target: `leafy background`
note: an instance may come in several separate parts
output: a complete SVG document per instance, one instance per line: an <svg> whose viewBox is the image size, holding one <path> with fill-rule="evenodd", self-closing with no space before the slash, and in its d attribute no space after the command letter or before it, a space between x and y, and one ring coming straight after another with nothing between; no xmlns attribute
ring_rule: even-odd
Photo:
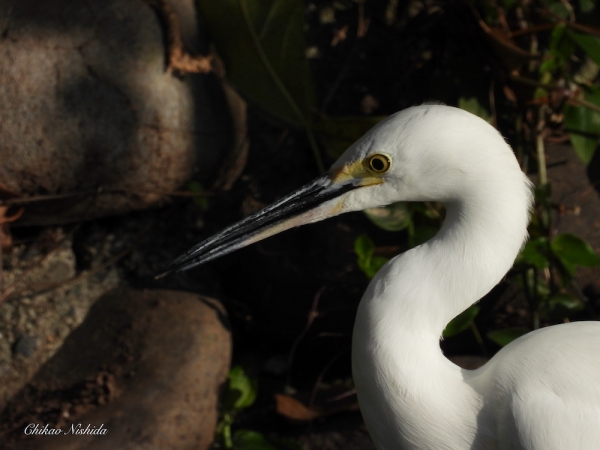
<svg viewBox="0 0 600 450"><path fill-rule="evenodd" d="M581 284L578 269L599 267L600 257L581 235L558 232L558 223L567 210L578 206L556 203L548 177L548 152L559 143L562 152L574 152L593 179L600 128L600 12L595 1L516 0L438 1L356 0L322 1L278 0L197 0L198 10L223 65L226 80L248 102L250 150L249 162L228 198L204 204L207 232L262 206L325 170L345 148L380 120L398 110L433 99L468 110L493 124L509 140L522 167L536 183L536 204L529 229L531 236L507 277L490 295L458 316L446 327L442 347L447 355L473 355L486 359L517 337L542 326L574 320L597 320L600 311L597 269ZM445 216L441 204L396 204L298 230L217 261L211 269L198 269L197 275L215 274L223 280L218 294L228 299L234 327L235 361L223 401L222 416L214 446L241 449L296 448L299 434L335 423L340 416L346 425L359 423L349 368L349 345L354 312L367 282L389 258L432 237Z"/></svg>

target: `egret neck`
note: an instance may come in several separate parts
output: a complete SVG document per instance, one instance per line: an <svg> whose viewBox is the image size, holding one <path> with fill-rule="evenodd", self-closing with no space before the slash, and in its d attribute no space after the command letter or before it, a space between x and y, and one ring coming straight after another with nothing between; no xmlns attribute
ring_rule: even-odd
<svg viewBox="0 0 600 450"><path fill-rule="evenodd" d="M504 169L515 176L501 179L494 175L494 168L476 177L464 176L459 182L465 185L456 198L445 200L446 218L441 229L433 239L390 260L374 277L360 303L353 335L353 374L363 415L374 440L381 450L399 450L396 443L403 442L409 449L470 449L476 441L476 448L485 448L493 433L490 426L477 422L483 399L468 383L469 373L448 361L441 352L439 340L446 325L456 316L477 301L497 284L511 267L526 235L528 197L523 195L523 176L513 158Z"/></svg>

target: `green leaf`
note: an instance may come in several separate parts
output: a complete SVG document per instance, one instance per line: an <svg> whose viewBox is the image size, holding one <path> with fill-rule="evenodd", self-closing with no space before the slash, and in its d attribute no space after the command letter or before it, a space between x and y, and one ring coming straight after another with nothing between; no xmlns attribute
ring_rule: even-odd
<svg viewBox="0 0 600 450"><path fill-rule="evenodd" d="M579 237L571 234L559 234L551 241L551 248L555 255L566 265L590 267L599 266L600 264L600 257L592 248L589 244Z"/></svg>
<svg viewBox="0 0 600 450"><path fill-rule="evenodd" d="M406 202L396 202L384 207L371 208L364 211L367 217L377 226L387 231L399 231L408 227L411 222L411 218L412 214Z"/></svg>
<svg viewBox="0 0 600 450"><path fill-rule="evenodd" d="M437 232L438 232L438 228L433 226L427 225L421 225L416 227L414 233L409 237L408 242L410 248L413 248L424 243L434 237Z"/></svg>
<svg viewBox="0 0 600 450"><path fill-rule="evenodd" d="M228 378L228 387L223 404L223 409L226 411L238 410L246 408L252 405L256 399L258 387L257 385L257 381L248 377L241 366L235 366L230 370Z"/></svg>
<svg viewBox="0 0 600 450"><path fill-rule="evenodd" d="M237 450L278 450L273 446L272 446L262 434L258 432L249 430L238 430L234 435L233 439L234 449Z"/></svg>
<svg viewBox="0 0 600 450"><path fill-rule="evenodd" d="M355 241L354 246L354 250L358 258L364 261L369 261L373 254L375 246L372 240L365 234L361 234Z"/></svg>
<svg viewBox="0 0 600 450"><path fill-rule="evenodd" d="M481 105L476 97L460 97L458 101L458 107L466 111L478 116L489 123L493 122L492 121L492 117L490 113L486 108Z"/></svg>
<svg viewBox="0 0 600 450"><path fill-rule="evenodd" d="M549 297L551 291L544 277L540 276L535 270L527 270L525 273L525 280L521 277L516 277L514 281L522 289L527 291L531 295L543 300Z"/></svg>
<svg viewBox="0 0 600 450"><path fill-rule="evenodd" d="M471 324L479 312L481 308L477 305L473 305L461 313L448 323L442 334L443 338L448 338L457 334L469 328Z"/></svg>
<svg viewBox="0 0 600 450"><path fill-rule="evenodd" d="M569 10L567 9L561 1L556 1L554 2L549 4L548 7L549 10L558 16L563 19L568 19L570 14Z"/></svg>
<svg viewBox="0 0 600 450"><path fill-rule="evenodd" d="M565 24L562 23L555 26L552 32L549 49L551 54L557 58L559 62L568 60L572 56L575 45L569 33Z"/></svg>
<svg viewBox="0 0 600 450"><path fill-rule="evenodd" d="M190 181L187 185L188 190L194 193L204 194L206 191L201 184L195 181ZM205 196L199 196L193 198L194 203L199 206L202 210L206 210L208 207L208 198Z"/></svg>
<svg viewBox="0 0 600 450"><path fill-rule="evenodd" d="M543 316L553 320L558 320L571 317L578 312L584 309L585 306L580 299L570 294L564 293L557 293L553 295L542 305L541 312Z"/></svg>
<svg viewBox="0 0 600 450"><path fill-rule="evenodd" d="M550 201L552 193L552 186L549 182L545 184L539 185L535 187L534 192L535 201L542 203Z"/></svg>
<svg viewBox="0 0 600 450"><path fill-rule="evenodd" d="M505 346L514 340L528 333L530 331L526 328L520 327L516 327L512 328L507 328L499 330L492 331L486 334L488 338L492 341L501 346Z"/></svg>
<svg viewBox="0 0 600 450"><path fill-rule="evenodd" d="M315 107L315 94L310 71L305 55L304 28L304 3L300 0L196 0L198 11L209 31L218 53L224 63L227 78L244 97L270 116L292 125L305 127Z"/></svg>
<svg viewBox="0 0 600 450"><path fill-rule="evenodd" d="M317 139L325 149L325 150L330 157L336 159L343 154L344 151L354 143L362 136L387 116L373 116L371 117L346 117L326 118L314 124L313 129Z"/></svg>
<svg viewBox="0 0 600 450"><path fill-rule="evenodd" d="M591 12L595 8L596 4L596 0L579 0L579 7L582 12L587 13Z"/></svg>
<svg viewBox="0 0 600 450"><path fill-rule="evenodd" d="M600 39L599 37L577 32L570 31L569 33L574 42L576 42L594 62L598 65L600 65Z"/></svg>
<svg viewBox="0 0 600 450"><path fill-rule="evenodd" d="M586 135L581 132L577 132L571 131L569 135L571 142L577 154L582 162L586 165L590 163L598 145L598 136L592 136ZM581 110L586 108L580 107ZM571 105L566 105L569 107Z"/></svg>
<svg viewBox="0 0 600 450"><path fill-rule="evenodd" d="M591 160L598 144L598 139L600 135L600 113L597 112L583 106L578 106L566 105L565 110L565 126L568 132L572 143L580 159L587 165ZM585 91L584 100L600 107L600 90L596 88L590 88Z"/></svg>
<svg viewBox="0 0 600 450"><path fill-rule="evenodd" d="M380 256L374 256L371 260L371 262L366 272L366 274L370 279L374 277L375 275L389 260L388 258Z"/></svg>
<svg viewBox="0 0 600 450"><path fill-rule="evenodd" d="M549 252L547 238L543 237L537 237L539 238L532 239L527 242L519 254L516 260L516 263L528 263L539 269L543 269L549 266L548 256Z"/></svg>
<svg viewBox="0 0 600 450"><path fill-rule="evenodd" d="M354 249L357 256L357 264L363 272L370 280L388 260L388 258L372 255L374 254L375 246L372 240L364 233L357 238L354 245Z"/></svg>
<svg viewBox="0 0 600 450"><path fill-rule="evenodd" d="M540 65L539 69L540 73L552 72L554 70L560 65L559 59L553 56L548 56L550 57L545 58ZM535 97L536 98L542 97L548 94L546 89L538 88L539 91Z"/></svg>

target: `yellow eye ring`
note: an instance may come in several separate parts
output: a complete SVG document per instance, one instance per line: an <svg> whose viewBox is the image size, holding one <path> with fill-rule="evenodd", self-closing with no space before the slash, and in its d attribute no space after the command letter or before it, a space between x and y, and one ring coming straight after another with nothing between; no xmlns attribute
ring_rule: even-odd
<svg viewBox="0 0 600 450"><path fill-rule="evenodd" d="M391 159L389 156L382 154L374 154L369 157L366 161L366 166L369 171L376 174L383 174L389 171L391 167Z"/></svg>

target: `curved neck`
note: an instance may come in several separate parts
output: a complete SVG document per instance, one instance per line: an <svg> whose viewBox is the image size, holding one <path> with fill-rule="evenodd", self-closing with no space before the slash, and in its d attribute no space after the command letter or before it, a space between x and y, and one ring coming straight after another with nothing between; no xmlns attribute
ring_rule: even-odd
<svg viewBox="0 0 600 450"><path fill-rule="evenodd" d="M491 201L484 193L470 195L469 200L446 202L446 218L441 229L433 239L393 259L374 277L361 302L361 308L376 329L378 320L384 325L393 319L396 328L438 340L447 323L486 294L497 284L511 267L526 235L527 211L527 198L520 202L513 199L498 197Z"/></svg>
<svg viewBox="0 0 600 450"><path fill-rule="evenodd" d="M396 443L403 442L407 448L473 448L474 441L481 449L485 438L478 436L477 415L482 403L480 396L465 380L465 372L448 361L441 352L438 341L447 323L492 289L509 270L526 235L529 198L526 191L524 179L520 178L520 195L514 196L514 191L503 195L489 195L489 187L497 191L501 186L488 183L487 188L471 190L468 198L445 202L447 214L443 227L433 239L393 259L384 266L371 282L360 303L353 335L353 373L363 416L379 449L396 450ZM438 429L456 431L451 436L435 433L427 424L444 424ZM393 440L385 441L391 437L390 429L395 430Z"/></svg>

